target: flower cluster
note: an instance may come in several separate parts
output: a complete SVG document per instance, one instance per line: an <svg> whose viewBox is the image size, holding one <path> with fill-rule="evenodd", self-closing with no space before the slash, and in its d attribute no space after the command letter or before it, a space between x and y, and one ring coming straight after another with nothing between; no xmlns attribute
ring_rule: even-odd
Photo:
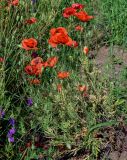
<svg viewBox="0 0 127 160"><path fill-rule="evenodd" d="M84 5L77 3L74 4L71 5L73 6L64 9L63 13L63 17L65 18L69 18L70 16L74 16L78 19L83 22L85 22L89 21L95 17L88 15L88 13L87 12L83 10L84 6Z"/></svg>
<svg viewBox="0 0 127 160"><path fill-rule="evenodd" d="M29 62L24 66L24 70L25 74L30 78L27 79L30 84L34 84L39 85L41 82L41 75L42 77L44 71L48 68L55 68L58 62L59 58L60 57L54 56L56 55L50 57L43 61L43 57L39 56L39 53L35 52L39 49L38 44L40 44L39 40L32 37L30 38L24 38L21 42L21 48L28 52L26 53L29 54L32 50L31 58ZM50 29L50 36L48 39L48 43L51 47L55 48L58 52L58 45L63 45L74 48L74 47L78 47L78 42L73 39L67 29L61 26L54 28L54 27ZM72 7L65 8L63 12L63 17L66 18L70 18L68 17L73 16L75 17L79 20L83 22L87 22L94 18L92 17L94 16L90 16L87 12L82 9L84 9L84 5L77 3L75 3L70 6ZM64 79L69 79L70 75L71 75L69 71L63 70L64 71L60 70L56 71L56 76L60 83L57 84L57 91L60 92L62 91L64 85L61 83L66 80ZM8 141L11 143L15 142L14 136L16 132L15 125L15 119L14 118L10 118L9 123L9 130L7 134ZM29 17L27 20L27 17L24 21L23 26L24 24L26 28L27 26L28 25L33 25L38 21L37 18L33 17ZM87 97L87 93L88 89L85 85L80 85L78 86L78 90L82 95ZM13 8L19 5L19 0L8 0L8 5ZM34 104L33 99L30 97L26 99L26 105L30 107ZM3 109L1 107L0 109L0 119L4 118L5 113ZM79 25L77 25L74 29L74 30L79 31L83 31L83 27ZM88 47L85 46L82 51L87 55L89 51ZM31 0L32 5L33 5L38 2L36 0ZM4 62L4 58L0 56L0 63Z"/></svg>
<svg viewBox="0 0 127 160"><path fill-rule="evenodd" d="M56 64L58 61L58 57L54 56L49 58L48 57L47 61L44 62L41 57L37 57L32 59L30 63L31 64L28 64L25 68L25 72L29 75L39 77L37 76L41 76L43 69L47 68L48 67L53 68ZM40 84L40 80L38 78L34 78L36 79L29 80L31 84Z"/></svg>
<svg viewBox="0 0 127 160"><path fill-rule="evenodd" d="M49 57L45 62L41 57L40 58L36 52L33 52L31 56L32 58L31 62L27 65L26 66L24 70L30 76L34 76L34 79L29 79L27 80L31 83L29 84L40 84L40 82L39 78L42 74L44 69L48 67L52 68L56 65L58 61L58 57L55 56L51 57ZM64 45L71 47L77 47L78 45L78 43L69 36L67 31L66 28L62 27L56 27L58 28L54 28L50 29L50 39L49 37L48 42L53 48L57 48L57 46L61 44ZM88 21L93 18L93 16L89 16L84 10L83 12L84 5L78 3L74 3L71 7L66 8L63 13L64 18L68 18L73 15L82 21ZM38 50L37 45L38 45L38 41L36 39L32 38L24 38L21 43L21 47L27 51L29 51L34 50L34 51ZM61 71L57 73L57 78L62 79L68 78L70 75L70 73L66 71ZM26 20L25 23L28 24L32 24L38 21L37 20L37 19L33 17L31 18ZM78 25L78 26L75 27L75 30L79 31L83 31L83 27L82 27ZM88 47L84 47L83 52L87 55L89 50Z"/></svg>
<svg viewBox="0 0 127 160"><path fill-rule="evenodd" d="M44 62L41 57L37 57L31 60L33 61L29 62L31 63L29 64L25 67L25 72L30 75L33 75L38 76L42 74L42 67L47 68L45 67L49 67L53 68L56 64L58 60L58 57L54 57L56 56L52 57L51 57L47 59L48 60Z"/></svg>
<svg viewBox="0 0 127 160"><path fill-rule="evenodd" d="M12 143L14 142L14 135L16 131L15 128L15 119L14 118L10 118L9 122L12 127L8 132L7 137L8 137L8 141Z"/></svg>
<svg viewBox="0 0 127 160"><path fill-rule="evenodd" d="M41 57L37 57L33 59L30 63L31 64L28 64L25 68L25 72L29 75L33 75L38 76L42 74L43 61Z"/></svg>

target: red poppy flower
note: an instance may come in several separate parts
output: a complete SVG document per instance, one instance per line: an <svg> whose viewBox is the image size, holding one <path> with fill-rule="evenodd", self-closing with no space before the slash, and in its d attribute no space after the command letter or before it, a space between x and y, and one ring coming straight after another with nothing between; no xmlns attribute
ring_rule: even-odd
<svg viewBox="0 0 127 160"><path fill-rule="evenodd" d="M25 68L25 72L29 75L34 75L39 76L42 72L42 64L39 64L35 66L27 65Z"/></svg>
<svg viewBox="0 0 127 160"><path fill-rule="evenodd" d="M33 67L34 75L38 76L42 74L42 71L43 65L44 64L40 63L34 66L31 67Z"/></svg>
<svg viewBox="0 0 127 160"><path fill-rule="evenodd" d="M37 19L33 17L31 17L31 18L25 21L25 23L30 24L36 23L37 21Z"/></svg>
<svg viewBox="0 0 127 160"><path fill-rule="evenodd" d="M88 54L89 50L89 48L85 46L83 50L86 55Z"/></svg>
<svg viewBox="0 0 127 160"><path fill-rule="evenodd" d="M83 31L83 27L79 25L75 27L75 30L78 31Z"/></svg>
<svg viewBox="0 0 127 160"><path fill-rule="evenodd" d="M73 16L75 12L76 14L76 9L75 9L71 7L67 7L69 8L65 8L63 12L63 17L65 18L69 18L72 14Z"/></svg>
<svg viewBox="0 0 127 160"><path fill-rule="evenodd" d="M83 22L86 22L91 20L92 18L93 20L93 16L89 16L85 11L80 11L76 13L73 15Z"/></svg>
<svg viewBox="0 0 127 160"><path fill-rule="evenodd" d="M68 46L73 46L73 40L69 37L67 32L65 28L61 27L57 27L59 28L54 28L50 30L51 37L50 38L48 41L51 46L53 47L57 47L58 44L64 44Z"/></svg>
<svg viewBox="0 0 127 160"><path fill-rule="evenodd" d="M33 67L31 65L27 65L25 68L25 72L29 75L34 75Z"/></svg>
<svg viewBox="0 0 127 160"><path fill-rule="evenodd" d="M8 4L14 6L18 6L19 2L19 0L10 0Z"/></svg>
<svg viewBox="0 0 127 160"><path fill-rule="evenodd" d="M30 63L32 65L36 65L40 63L43 63L43 61L41 57L35 57L37 58L33 58Z"/></svg>
<svg viewBox="0 0 127 160"><path fill-rule="evenodd" d="M2 57L0 57L0 63L3 62L4 62L4 58Z"/></svg>
<svg viewBox="0 0 127 160"><path fill-rule="evenodd" d="M60 79L64 79L69 77L70 73L68 72L58 72L57 77Z"/></svg>
<svg viewBox="0 0 127 160"><path fill-rule="evenodd" d="M25 72L30 75L33 75L38 76L42 74L42 68L44 67L44 63L41 57L37 57L33 59L32 59L30 63L30 64L25 67ZM32 83L36 83L34 80ZM38 81L37 83L39 83Z"/></svg>
<svg viewBox="0 0 127 160"><path fill-rule="evenodd" d="M68 34L67 30L63 27L59 27L57 28L52 28L50 31L50 35L53 36L57 34L63 33L62 34L68 35Z"/></svg>
<svg viewBox="0 0 127 160"><path fill-rule="evenodd" d="M73 5L72 3L72 8L77 9L83 9L84 7L84 5L78 3L74 3Z"/></svg>
<svg viewBox="0 0 127 160"><path fill-rule="evenodd" d="M68 46L72 46L73 45L73 41L68 35L60 34L56 34L55 36L51 36L48 42L49 42L50 45L55 48L55 46L56 48L58 44L64 44Z"/></svg>
<svg viewBox="0 0 127 160"><path fill-rule="evenodd" d="M79 85L78 88L78 90L82 92L86 92L87 91L87 87L84 85Z"/></svg>
<svg viewBox="0 0 127 160"><path fill-rule="evenodd" d="M58 57L51 57L46 60L48 61L46 61L44 66L47 67L54 67L58 61Z"/></svg>
<svg viewBox="0 0 127 160"><path fill-rule="evenodd" d="M32 84L39 85L40 84L40 80L36 78L35 79L29 80L30 84Z"/></svg>
<svg viewBox="0 0 127 160"><path fill-rule="evenodd" d="M59 33L64 33L62 34L68 35L68 34L67 30L63 27L59 27L57 28L53 28L50 30L50 34L51 36L55 35Z"/></svg>
<svg viewBox="0 0 127 160"><path fill-rule="evenodd" d="M38 49L37 46L37 40L33 38L28 38L30 39L26 39L22 40L22 48L23 48L28 51L29 50L37 50Z"/></svg>
<svg viewBox="0 0 127 160"><path fill-rule="evenodd" d="M62 84L58 84L57 87L57 91L60 92L62 91Z"/></svg>

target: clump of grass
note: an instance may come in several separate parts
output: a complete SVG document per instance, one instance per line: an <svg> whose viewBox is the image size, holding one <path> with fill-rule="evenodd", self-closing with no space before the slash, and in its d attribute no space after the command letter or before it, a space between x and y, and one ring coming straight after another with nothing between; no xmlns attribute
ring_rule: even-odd
<svg viewBox="0 0 127 160"><path fill-rule="evenodd" d="M107 41L110 43L114 44L123 45L125 48L127 45L127 36L126 32L127 28L125 19L127 18L127 13L125 12L127 8L127 2L125 0L119 1L120 0L112 1L114 0L108 1L110 0L105 0L102 2L103 1L98 1L99 16L100 18L98 20L99 22L107 32L105 35L107 37Z"/></svg>

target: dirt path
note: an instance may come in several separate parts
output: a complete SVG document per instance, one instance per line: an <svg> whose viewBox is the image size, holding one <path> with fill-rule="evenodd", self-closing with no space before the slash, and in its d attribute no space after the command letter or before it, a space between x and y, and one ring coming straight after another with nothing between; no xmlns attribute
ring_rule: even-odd
<svg viewBox="0 0 127 160"><path fill-rule="evenodd" d="M93 63L96 65L99 70L104 71L104 70L107 64L108 65L112 64L114 66L114 70L115 70L114 74L118 74L123 68L127 66L127 51L123 49L118 46L108 47L104 46L99 49L97 50L99 51L91 51L88 58L93 59Z"/></svg>

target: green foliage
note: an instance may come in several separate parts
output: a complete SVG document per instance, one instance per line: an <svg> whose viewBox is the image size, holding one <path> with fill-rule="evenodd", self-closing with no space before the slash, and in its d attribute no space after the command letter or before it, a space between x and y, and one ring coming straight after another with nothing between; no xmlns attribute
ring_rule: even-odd
<svg viewBox="0 0 127 160"><path fill-rule="evenodd" d="M127 9L127 2L126 0L118 1L120 0L113 1L115 0L103 0L103 2L100 0L98 4L99 12L99 17L98 21L101 21L99 22L107 32L105 36L107 36L107 40L111 43L120 45L127 46L127 32L126 34L127 27L126 23L127 15L126 11Z"/></svg>

